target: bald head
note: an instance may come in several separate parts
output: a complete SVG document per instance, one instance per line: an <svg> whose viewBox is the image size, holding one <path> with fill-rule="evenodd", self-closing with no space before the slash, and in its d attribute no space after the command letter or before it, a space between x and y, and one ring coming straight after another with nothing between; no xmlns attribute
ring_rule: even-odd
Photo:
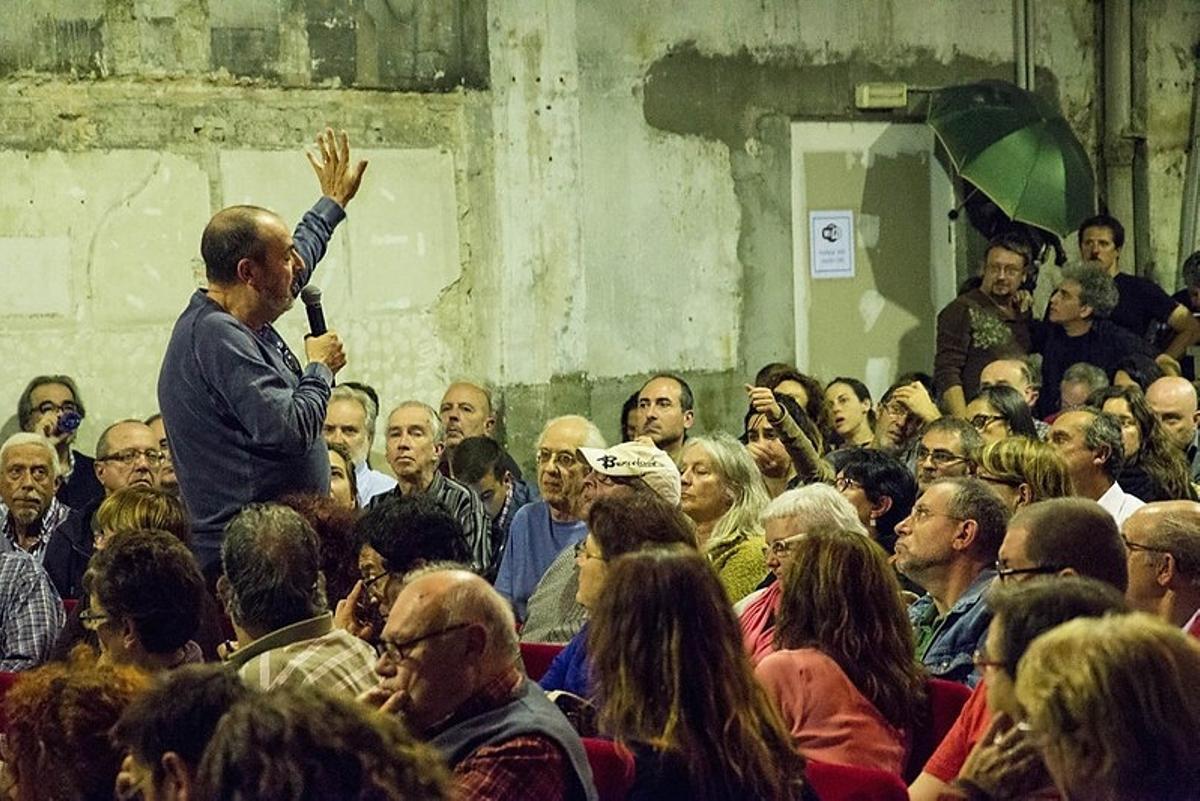
<svg viewBox="0 0 1200 801"><path fill-rule="evenodd" d="M1200 503L1180 500L1147 504L1128 518L1123 527L1123 534L1128 552L1129 585L1126 597L1134 608L1159 616L1181 627L1187 623L1200 605Z"/></svg>
<svg viewBox="0 0 1200 801"><path fill-rule="evenodd" d="M480 661L510 664L517 654L516 626L511 606L484 579L464 569L435 569L414 572L407 580L389 616L385 632L399 622L412 622L396 619L414 617L433 627L442 628L462 623L479 625L488 636Z"/></svg>
<svg viewBox="0 0 1200 801"><path fill-rule="evenodd" d="M1028 405L1032 406L1036 403L1038 391L1032 384L1032 377L1028 366L1024 361L1017 359L999 359L991 362L984 367L980 375L980 387L1005 386L1011 387L1021 393Z"/></svg>
<svg viewBox="0 0 1200 801"><path fill-rule="evenodd" d="M487 390L475 384L467 382L457 382L450 385L443 396L439 409L440 420L445 429L445 440L448 447L456 447L462 440L472 437L493 437L496 421L492 409L491 397Z"/></svg>
<svg viewBox="0 0 1200 801"><path fill-rule="evenodd" d="M509 673L515 681L519 655L514 618L508 603L486 582L475 574L459 569L431 569L410 575L393 606L380 637L384 649L375 669L381 679L380 688L389 695L391 704L416 732L423 732L454 714L483 687Z"/></svg>
<svg viewBox="0 0 1200 801"><path fill-rule="evenodd" d="M238 263L245 258L260 260L264 257L267 246L261 233L262 225L284 225L279 217L268 210L257 206L237 205L221 210L210 220L203 233L201 243L201 254L205 263L207 280L212 284L229 285L238 281Z"/></svg>
<svg viewBox="0 0 1200 801"><path fill-rule="evenodd" d="M1189 380L1177 376L1166 376L1156 380L1147 389L1145 395L1146 401L1166 431L1171 442L1179 449L1186 450L1195 439L1198 424L1200 424L1196 388Z"/></svg>

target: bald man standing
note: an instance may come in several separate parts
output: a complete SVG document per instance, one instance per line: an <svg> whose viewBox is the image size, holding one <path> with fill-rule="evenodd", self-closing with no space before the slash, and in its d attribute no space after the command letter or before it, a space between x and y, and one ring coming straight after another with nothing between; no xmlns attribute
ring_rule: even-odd
<svg viewBox="0 0 1200 801"><path fill-rule="evenodd" d="M1195 386L1185 378L1174 376L1166 376L1156 380L1147 388L1145 396L1147 403L1166 431L1171 442L1184 452L1189 464L1193 483L1200 480L1200 445L1198 431L1200 424L1200 410Z"/></svg>
<svg viewBox="0 0 1200 801"><path fill-rule="evenodd" d="M308 365L303 367L272 324L291 307L301 288L307 284L348 204L359 188L367 162L351 163L346 133L338 137L328 129L318 137L319 155L306 154L317 176L323 195L292 232L275 213L253 206L232 206L217 213L206 227L200 244L209 288L197 290L176 323L159 373L158 396L181 494L192 518L196 556L204 568L217 561L224 527L246 504L272 500L291 492L329 494L330 468L322 431L334 375L347 362L336 333L305 339Z"/></svg>

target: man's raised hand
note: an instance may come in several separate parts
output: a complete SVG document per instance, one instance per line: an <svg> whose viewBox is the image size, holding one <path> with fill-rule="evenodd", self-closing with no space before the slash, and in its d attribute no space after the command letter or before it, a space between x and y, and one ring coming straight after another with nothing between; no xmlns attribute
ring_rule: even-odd
<svg viewBox="0 0 1200 801"><path fill-rule="evenodd" d="M345 130L336 135L331 128L327 128L317 136L316 144L319 150L319 155L307 149L305 153L319 180L322 193L344 208L357 193L368 162L363 159L351 166L348 138Z"/></svg>

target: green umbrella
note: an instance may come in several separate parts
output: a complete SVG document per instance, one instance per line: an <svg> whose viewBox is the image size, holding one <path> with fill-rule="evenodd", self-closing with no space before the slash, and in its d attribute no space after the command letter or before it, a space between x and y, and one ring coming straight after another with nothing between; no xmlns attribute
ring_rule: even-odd
<svg viewBox="0 0 1200 801"><path fill-rule="evenodd" d="M1095 213L1094 178L1089 158L1067 122L1041 98L1004 81L986 81L938 90L932 94L927 121L945 147L960 176L972 183L1013 220L1030 224L1062 237L1075 231L1082 220Z"/></svg>

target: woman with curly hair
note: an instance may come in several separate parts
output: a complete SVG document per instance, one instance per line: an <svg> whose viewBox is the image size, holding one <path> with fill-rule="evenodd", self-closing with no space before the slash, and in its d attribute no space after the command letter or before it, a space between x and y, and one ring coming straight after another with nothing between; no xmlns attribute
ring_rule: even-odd
<svg viewBox="0 0 1200 801"><path fill-rule="evenodd" d="M922 720L925 707L925 675L916 660L913 636L894 570L881 546L858 532L827 529L808 532L800 538L784 581L775 636L780 650L764 658L754 671L791 731L796 749L808 759L874 768L900 775L904 766L911 728Z"/></svg>
<svg viewBox="0 0 1200 801"><path fill-rule="evenodd" d="M1181 451L1170 443L1162 426L1153 413L1140 390L1135 387L1110 387L1094 392L1088 399L1089 404L1113 415L1120 422L1125 456L1120 472L1116 476L1123 490L1147 502L1196 498L1191 484L1188 466Z"/></svg>
<svg viewBox="0 0 1200 801"><path fill-rule="evenodd" d="M804 797L804 759L790 747L789 735L750 671L730 605L708 562L689 548L679 546L634 552L616 559L610 567L590 622L588 645L600 710L600 728L634 752L636 771L630 801L765 799L771 801Z"/></svg>
<svg viewBox="0 0 1200 801"><path fill-rule="evenodd" d="M13 784L10 797L18 801L110 801L123 755L107 735L131 701L150 686L150 676L130 667L99 665L86 652L69 663L53 663L23 674L9 691L4 701L7 724L6 762Z"/></svg>

